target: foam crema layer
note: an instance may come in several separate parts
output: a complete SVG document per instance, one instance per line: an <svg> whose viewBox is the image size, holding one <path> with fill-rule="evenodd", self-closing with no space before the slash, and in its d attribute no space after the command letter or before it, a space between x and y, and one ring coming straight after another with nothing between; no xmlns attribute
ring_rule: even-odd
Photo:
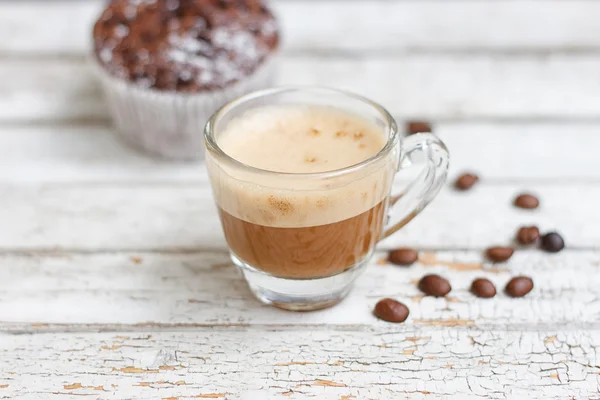
<svg viewBox="0 0 600 400"><path fill-rule="evenodd" d="M397 167L398 150L394 149L376 162L347 174L334 174L326 178L294 174L318 173L338 170L355 165L376 155L385 145L388 139L385 128L369 120L333 107L288 105L284 106L267 106L250 110L218 127L216 138L218 146L228 155L243 164L264 170L284 173L280 174L263 173L252 169L222 163L208 152L207 162L217 205L225 212L244 221L269 227L305 227L329 224L351 218L369 210L380 203L388 196L392 180Z"/></svg>

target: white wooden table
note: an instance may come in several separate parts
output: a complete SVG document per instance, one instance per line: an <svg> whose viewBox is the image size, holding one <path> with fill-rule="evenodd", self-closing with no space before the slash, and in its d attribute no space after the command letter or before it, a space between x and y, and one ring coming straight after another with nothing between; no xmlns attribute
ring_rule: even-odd
<svg viewBox="0 0 600 400"><path fill-rule="evenodd" d="M483 181L470 193L457 193L448 185L428 210L385 245L349 298L333 309L309 313L289 313L258 304L228 259L202 164L171 164L152 160L123 147L112 133L105 105L86 63L90 25L101 5L101 1L23 1L0 2L0 358L0 398L180 399L201 398L248 399L373 399L436 396L504 398L600 398L600 23L600 1L556 1L278 0L273 4L282 22L285 42L280 83L325 84L358 91L386 105L399 119L428 118L452 151L452 178L465 169L478 171ZM537 250L519 250L507 264L491 265L482 258L482 250L493 244L510 244L517 226L531 223L563 233L568 248L553 256ZM524 299L477 299L467 291L474 277L487 276L500 288L517 273L534 277L536 288ZM382 297L394 297L408 304L412 313L405 325L386 324L370 314L375 303ZM454 288L448 298L423 298L413 283L431 271L449 277ZM401 244L421 249L420 263L407 269L384 264L385 250ZM521 189L539 194L542 207L534 212L515 209L510 202Z"/></svg>

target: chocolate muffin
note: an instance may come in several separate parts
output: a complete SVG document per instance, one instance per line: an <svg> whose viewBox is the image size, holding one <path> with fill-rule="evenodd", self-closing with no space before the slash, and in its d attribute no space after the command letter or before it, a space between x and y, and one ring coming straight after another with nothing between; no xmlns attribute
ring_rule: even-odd
<svg viewBox="0 0 600 400"><path fill-rule="evenodd" d="M109 2L94 27L94 63L97 67L117 127L129 142L152 153L172 158L199 158L202 154L202 128L209 116L224 103L250 91L269 86L273 75L273 59L279 44L277 22L262 0L114 0Z"/></svg>

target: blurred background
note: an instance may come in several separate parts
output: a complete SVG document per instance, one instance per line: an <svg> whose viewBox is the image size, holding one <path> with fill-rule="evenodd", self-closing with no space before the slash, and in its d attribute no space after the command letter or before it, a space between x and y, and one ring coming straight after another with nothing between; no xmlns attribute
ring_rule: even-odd
<svg viewBox="0 0 600 400"><path fill-rule="evenodd" d="M278 83L330 85L359 92L383 104L399 119L425 119L433 122L453 151L453 171L475 166L487 178L596 178L596 155L587 153L600 144L599 136L588 133L597 130L600 111L600 26L594 17L600 14L600 2L581 0L568 1L378 0L274 0L270 2L279 19L284 43ZM107 132L110 124L105 103L86 63L91 51L91 28L103 5L103 0L7 0L0 3L0 130L27 130L27 135L0 134L0 178L24 180L34 175L14 174L14 168L24 168L46 180L74 178L66 165L72 157L95 160L99 177L116 168L111 159L143 169L144 160L119 146ZM551 170L542 160L567 158L569 162ZM22 166L20 156L36 160L37 166ZM164 172L176 178L176 171L169 170ZM54 152L41 151L51 145Z"/></svg>

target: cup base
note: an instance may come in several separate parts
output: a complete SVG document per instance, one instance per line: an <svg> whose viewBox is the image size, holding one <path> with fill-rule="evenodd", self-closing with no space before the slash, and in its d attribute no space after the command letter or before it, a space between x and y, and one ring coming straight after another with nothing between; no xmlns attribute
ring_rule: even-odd
<svg viewBox="0 0 600 400"><path fill-rule="evenodd" d="M364 270L370 258L370 254L360 262L353 265L341 273L329 277L309 279L293 279L276 277L256 269L238 258L235 254L231 253L231 258L234 264L238 266L242 272L250 289L257 299L266 304L290 311L312 311L326 308L336 305L349 293L355 280Z"/></svg>

